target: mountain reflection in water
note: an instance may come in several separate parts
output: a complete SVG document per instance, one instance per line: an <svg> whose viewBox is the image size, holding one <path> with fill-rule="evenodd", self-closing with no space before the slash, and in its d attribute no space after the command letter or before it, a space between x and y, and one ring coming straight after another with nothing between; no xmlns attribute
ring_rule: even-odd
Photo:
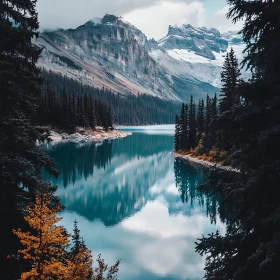
<svg viewBox="0 0 280 280"><path fill-rule="evenodd" d="M178 159L174 159L170 152L173 148L173 136L169 133L146 133L142 131L133 131L133 135L129 137L100 143L78 143L68 142L41 147L56 160L58 169L62 171L60 178L54 179L45 175L47 179L58 186L57 194L66 208L62 213L63 223L70 232L72 228L73 221L77 219L82 235L95 255L101 253L105 260L112 263L117 259L121 259L119 279L201 279L203 275L204 259L195 252L195 241L203 234L207 234L217 230L224 232L224 226L218 218L216 224L211 224L209 217L209 204L213 209L212 213L216 213L216 203L211 203L211 198L205 198L195 187L202 182L205 173L204 169L192 166Z"/></svg>

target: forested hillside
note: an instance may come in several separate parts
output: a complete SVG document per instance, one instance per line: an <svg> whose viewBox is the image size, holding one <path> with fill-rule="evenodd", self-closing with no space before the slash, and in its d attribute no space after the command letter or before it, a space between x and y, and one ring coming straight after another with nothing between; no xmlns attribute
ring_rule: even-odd
<svg viewBox="0 0 280 280"><path fill-rule="evenodd" d="M1 224L0 237L0 280L12 279L63 279L67 280L80 279L116 279L119 265L119 260L110 268L99 255L95 263L97 268L93 268L93 257L79 233L76 222L72 239L73 245L70 249L70 236L61 224L57 224L61 219L57 215L62 208L58 198L54 194L56 187L43 180L41 172L43 169L52 176L58 176L59 172L54 167L54 160L41 151L37 142L45 140L38 126L38 101L43 101L41 93L42 82L40 69L35 65L42 50L33 44L33 39L38 37L39 23L35 0L18 1L14 0L6 0L0 2L0 100L0 218ZM63 101L69 100L65 92L61 100L57 98L53 105L63 105ZM55 101L45 94L45 101ZM65 105L56 107L68 111Z"/></svg>
<svg viewBox="0 0 280 280"><path fill-rule="evenodd" d="M280 68L279 43L280 21L279 23L280 7L279 1L261 1L227 0L230 7L227 16L235 21L244 20L244 25L241 33L247 45L243 65L252 71L253 78L247 82L241 80L237 60L232 50L226 57L221 74L222 88L222 93L219 99L219 113L206 109L206 116L204 110L200 109L200 118L194 119L193 113L187 112L185 104L182 108L181 117L177 116L177 131L175 139L175 149L183 153L189 153L193 156L203 156L205 160L221 161L237 168L240 172L230 172L214 168L209 174L204 184L198 188L207 195L215 195L219 203L212 205L222 217L226 217L227 231L225 235L218 232L203 237L197 242L196 251L202 255L206 255L205 280L224 279L242 280L247 279L261 280L266 279L276 279L279 274L280 252L280 205L279 201L280 191L279 185L280 179L280 132L280 81L279 74ZM200 131L201 117L205 120L202 135ZM210 111L211 115L210 125L207 119Z"/></svg>
<svg viewBox="0 0 280 280"><path fill-rule="evenodd" d="M58 96L62 95L64 88L70 95L81 96L87 95L90 98L101 101L111 108L112 116L114 124L131 125L167 124L173 124L175 116L180 110L180 104L176 102L163 100L149 95L127 96L119 94L114 94L111 90L94 88L80 83L76 81L51 72L43 71L42 73L44 80L43 89L43 93L46 93L48 87L54 90Z"/></svg>

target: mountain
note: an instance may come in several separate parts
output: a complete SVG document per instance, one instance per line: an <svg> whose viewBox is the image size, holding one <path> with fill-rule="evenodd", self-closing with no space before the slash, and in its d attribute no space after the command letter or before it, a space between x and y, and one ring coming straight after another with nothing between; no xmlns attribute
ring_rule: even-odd
<svg viewBox="0 0 280 280"><path fill-rule="evenodd" d="M229 32L222 34L216 29L212 28L197 28L188 24L181 27L175 26L170 26L167 36L157 42L157 47L152 49L149 53L159 65L167 69L175 76L182 79L186 77L190 80L197 81L209 84L217 88L221 88L220 79L221 68L223 64L227 50L232 47L235 51L238 59L241 61L243 57L242 51L245 49L245 45L240 35L235 32ZM248 80L249 77L249 73L242 71L243 77Z"/></svg>
<svg viewBox="0 0 280 280"><path fill-rule="evenodd" d="M203 97L207 94L212 95L219 91L220 68L226 51L233 41L235 45L243 45L233 33L228 33L222 36L217 29L195 28L190 25L169 27L168 35L159 41L149 40L139 29L117 17L112 15L106 15L101 19L93 19L75 29L48 31L42 33L35 43L43 49L38 65L47 70L62 74L88 85L101 88L109 88L114 92L126 95L146 94L169 100L188 101L191 94L197 99Z"/></svg>

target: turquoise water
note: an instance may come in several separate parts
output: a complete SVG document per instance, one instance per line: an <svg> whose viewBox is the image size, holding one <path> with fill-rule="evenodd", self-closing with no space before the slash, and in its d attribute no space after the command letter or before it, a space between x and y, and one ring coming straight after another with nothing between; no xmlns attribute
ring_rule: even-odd
<svg viewBox="0 0 280 280"><path fill-rule="evenodd" d="M196 186L202 181L206 170L174 159L170 152L173 148L173 130L155 130L133 130L133 135L126 138L100 143L77 143L69 142L41 147L56 160L58 169L62 171L60 178L56 180L50 177L45 177L50 181L58 186L57 194L66 208L62 213L64 226L71 232L74 220L77 220L84 240L96 257L100 252L107 262L113 264L117 259L121 259L119 279L201 279L203 275L204 259L195 252L195 241L203 235L218 230L224 232L224 225L217 219L217 224L211 224L208 214L211 203L196 190Z"/></svg>

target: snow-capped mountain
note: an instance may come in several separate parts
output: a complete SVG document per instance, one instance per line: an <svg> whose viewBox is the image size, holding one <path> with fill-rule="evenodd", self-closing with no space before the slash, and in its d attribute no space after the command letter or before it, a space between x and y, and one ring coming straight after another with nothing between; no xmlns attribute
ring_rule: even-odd
<svg viewBox="0 0 280 280"><path fill-rule="evenodd" d="M195 28L190 25L169 27L168 35L159 41L149 40L139 29L117 17L112 15L106 15L101 19L94 19L75 29L65 30L61 29L53 32L43 32L35 43L44 49L37 65L77 80L92 86L110 88L114 92L125 94L147 94L170 100L189 100L190 95L194 95L195 99L203 97L207 94L212 95L219 90L220 71L226 51L231 46L238 47L238 51L244 48L242 41L235 33L220 34L217 29Z"/></svg>
<svg viewBox="0 0 280 280"><path fill-rule="evenodd" d="M152 49L149 53L151 57L164 68L169 70L174 76L183 78L184 77L206 83L210 84L215 87L220 88L220 76L221 70L225 57L227 51L232 47L235 51L238 58L241 62L243 55L242 51L245 49L245 45L240 35L235 32L229 32L221 35L217 29L211 28L208 29L204 27L200 28L194 27L188 24L181 27L175 26L174 27L170 26L167 36L158 41L158 47ZM243 77L248 80L249 74L243 71Z"/></svg>

